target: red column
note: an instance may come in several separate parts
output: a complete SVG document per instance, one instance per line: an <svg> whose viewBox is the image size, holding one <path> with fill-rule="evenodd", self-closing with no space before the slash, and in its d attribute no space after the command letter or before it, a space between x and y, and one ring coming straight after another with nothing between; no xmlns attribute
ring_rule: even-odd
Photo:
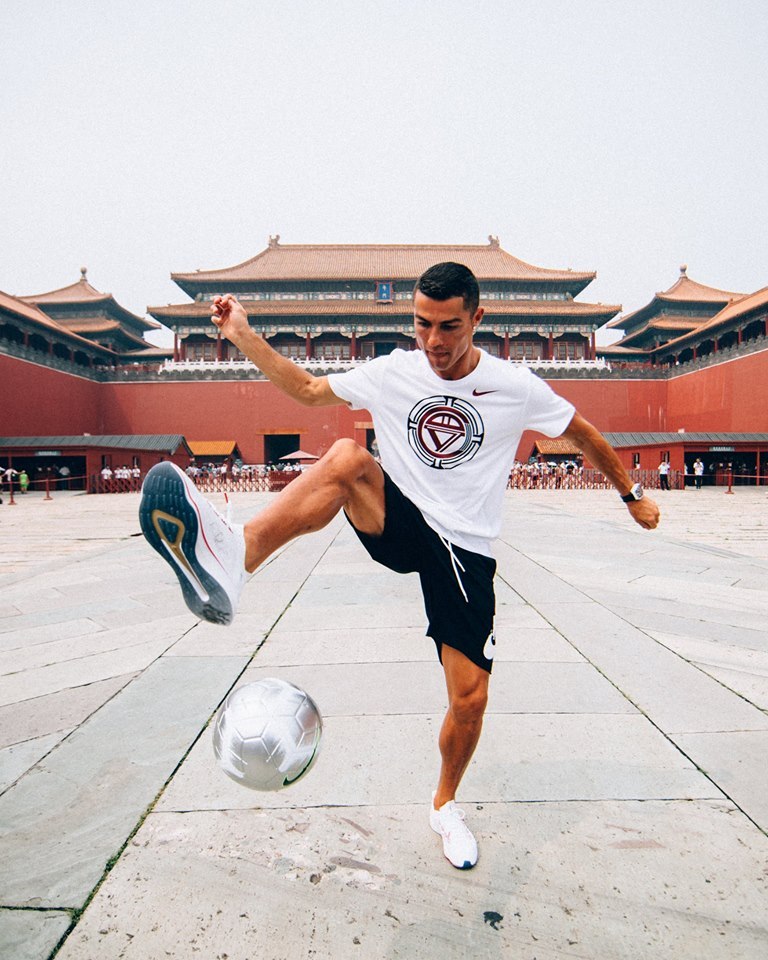
<svg viewBox="0 0 768 960"><path fill-rule="evenodd" d="M596 336L594 330L591 335L590 350L590 358L592 361L596 360Z"/></svg>
<svg viewBox="0 0 768 960"><path fill-rule="evenodd" d="M312 359L312 343L311 336L308 330L306 334L305 345L305 356L307 360Z"/></svg>
<svg viewBox="0 0 768 960"><path fill-rule="evenodd" d="M222 362L222 336L220 330L217 334L216 349L216 356L217 362Z"/></svg>
<svg viewBox="0 0 768 960"><path fill-rule="evenodd" d="M504 335L503 355L503 359L509 360L510 354L510 336L507 330Z"/></svg>
<svg viewBox="0 0 768 960"><path fill-rule="evenodd" d="M352 330L350 342L350 357L353 361L357 358L357 354L356 331Z"/></svg>
<svg viewBox="0 0 768 960"><path fill-rule="evenodd" d="M173 362L178 362L179 358L179 341L178 334L174 332Z"/></svg>
<svg viewBox="0 0 768 960"><path fill-rule="evenodd" d="M554 356L554 336L552 331L550 331L548 339L547 350L547 355L546 359L552 360Z"/></svg>

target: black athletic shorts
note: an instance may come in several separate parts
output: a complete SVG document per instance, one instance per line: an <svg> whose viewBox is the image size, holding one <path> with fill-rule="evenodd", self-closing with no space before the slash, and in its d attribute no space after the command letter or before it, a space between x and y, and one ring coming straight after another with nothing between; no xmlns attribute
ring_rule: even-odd
<svg viewBox="0 0 768 960"><path fill-rule="evenodd" d="M374 560L399 573L419 572L428 623L427 635L434 640L440 661L443 643L458 650L490 674L492 668L494 647L493 626L495 611L494 579L496 564L495 559L452 545L448 546L426 522L420 511L400 490L384 471L385 489L385 528L380 536L363 533L353 526L360 541Z"/></svg>

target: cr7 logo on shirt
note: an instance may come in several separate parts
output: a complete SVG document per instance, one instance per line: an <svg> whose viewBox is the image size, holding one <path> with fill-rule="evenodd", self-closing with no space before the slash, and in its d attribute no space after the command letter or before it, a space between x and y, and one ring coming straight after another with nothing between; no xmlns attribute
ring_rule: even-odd
<svg viewBox="0 0 768 960"><path fill-rule="evenodd" d="M473 458L482 443L484 435L484 425L479 413L471 404L459 398L442 396L426 398L415 405L408 416L408 437L410 446L423 462L436 469L451 469Z"/></svg>

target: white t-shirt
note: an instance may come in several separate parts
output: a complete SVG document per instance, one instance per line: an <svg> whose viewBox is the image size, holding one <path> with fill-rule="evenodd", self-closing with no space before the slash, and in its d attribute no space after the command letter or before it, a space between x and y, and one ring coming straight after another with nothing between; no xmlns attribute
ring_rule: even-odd
<svg viewBox="0 0 768 960"><path fill-rule="evenodd" d="M333 392L355 409L367 408L372 414L382 465L400 489L421 511L430 527L454 544L484 555L491 555L491 542L499 534L504 491L521 435L528 428L552 437L561 435L572 419L575 408L526 368L493 357L483 351L475 370L460 380L446 381L433 372L423 352L397 350L346 372L327 376Z"/></svg>

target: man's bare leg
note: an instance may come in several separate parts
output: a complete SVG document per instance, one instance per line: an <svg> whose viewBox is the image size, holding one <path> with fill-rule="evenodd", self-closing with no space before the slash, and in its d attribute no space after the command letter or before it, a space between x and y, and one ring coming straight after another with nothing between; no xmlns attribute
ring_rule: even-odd
<svg viewBox="0 0 768 960"><path fill-rule="evenodd" d="M480 736L487 697L489 674L473 663L456 649L443 645L442 658L449 699L449 707L444 720L439 739L442 762L439 783L433 799L433 808L430 812L430 827L442 837L444 855L455 868L470 869L477 863L478 847L474 836L464 821L464 813L454 803L456 791L472 756Z"/></svg>
<svg viewBox="0 0 768 960"><path fill-rule="evenodd" d="M277 549L297 536L316 531L327 525L340 509L344 509L356 528L366 533L380 534L384 527L384 475L379 465L368 452L352 440L343 439L336 442L326 454L299 477L291 482L269 506L245 524L244 533L246 544L246 569L251 573Z"/></svg>
<svg viewBox="0 0 768 960"><path fill-rule="evenodd" d="M488 692L490 674L475 664L455 648L442 645L442 660L446 681L449 703L439 737L439 745L442 761L439 781L433 804L436 810L455 797L456 791L473 755L481 733Z"/></svg>

